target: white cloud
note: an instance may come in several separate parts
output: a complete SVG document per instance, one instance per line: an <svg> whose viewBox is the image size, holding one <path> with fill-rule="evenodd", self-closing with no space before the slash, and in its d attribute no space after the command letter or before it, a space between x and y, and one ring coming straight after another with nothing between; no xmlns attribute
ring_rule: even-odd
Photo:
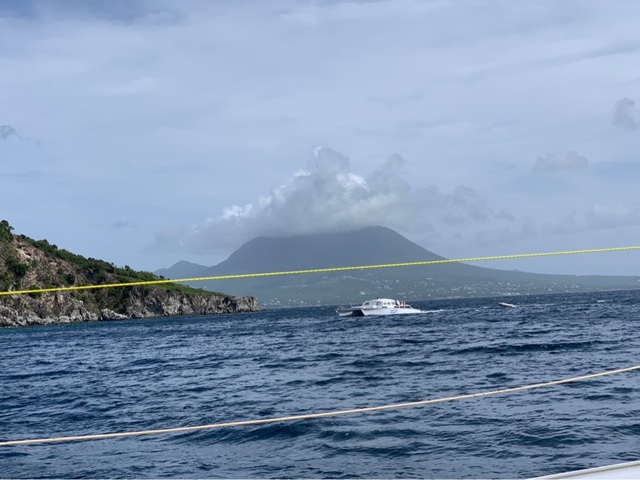
<svg viewBox="0 0 640 480"><path fill-rule="evenodd" d="M549 172L575 170L585 170L588 166L588 160L585 156L580 155L573 151L562 153L550 153L543 156L538 156L535 164L532 169L537 172Z"/></svg>
<svg viewBox="0 0 640 480"><path fill-rule="evenodd" d="M379 168L366 177L351 172L349 158L325 146L313 149L314 161L311 171L297 172L286 184L273 188L269 194L243 206L235 205L224 208L221 214L191 229L174 229L170 232L164 232L157 238L156 247L208 253L236 247L254 237L263 235L282 236L333 231L346 231L372 225L384 225L402 232L414 234L427 231L432 234L443 229L465 227L470 224L513 221L513 216L504 212L496 213L476 191L469 187L459 186L450 194L441 194L435 186L413 190L403 171L405 160L397 154L393 155Z"/></svg>

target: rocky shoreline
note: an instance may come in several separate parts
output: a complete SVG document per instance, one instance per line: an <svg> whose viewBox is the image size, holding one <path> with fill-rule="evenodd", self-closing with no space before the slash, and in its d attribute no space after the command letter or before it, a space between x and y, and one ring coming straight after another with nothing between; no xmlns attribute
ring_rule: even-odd
<svg viewBox="0 0 640 480"><path fill-rule="evenodd" d="M144 318L191 315L211 315L260 311L260 307L256 298L251 296L238 297L212 293L201 294L185 293L173 290L166 290L161 287L126 287L122 306L116 310L88 304L72 292L60 292L14 295L0 297L0 327L15 327L101 321L124 320L136 318Z"/></svg>

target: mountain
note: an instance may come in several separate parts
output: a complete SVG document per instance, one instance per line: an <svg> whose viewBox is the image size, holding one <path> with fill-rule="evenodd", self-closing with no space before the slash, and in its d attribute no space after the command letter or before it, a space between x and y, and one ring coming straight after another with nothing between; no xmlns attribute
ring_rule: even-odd
<svg viewBox="0 0 640 480"><path fill-rule="evenodd" d="M259 310L257 300L251 296L238 297L172 284L150 286L140 285L136 286L0 295L0 327L6 327L106 320L121 320L132 318L226 313ZM152 273L135 271L127 267L119 268L112 264L96 259L88 259L52 245L45 240L34 240L23 235L14 235L8 222L4 219L0 224L0 292L64 288L105 284L129 283L162 280Z"/></svg>
<svg viewBox="0 0 640 480"><path fill-rule="evenodd" d="M445 259L421 247L392 230L384 227L369 227L350 232L315 234L279 238L269 237L258 237L248 242L232 253L228 259L213 267L206 267L186 262L179 262L171 268L186 272L202 273L215 271L219 274L225 274L300 270L346 266L354 266Z"/></svg>
<svg viewBox="0 0 640 480"><path fill-rule="evenodd" d="M397 297L408 300L420 300L469 296L487 296L611 289L627 289L640 287L640 277L551 275L492 269L457 263L357 270L195 282L188 283L202 288L222 290L238 295L256 295L263 306L330 305L347 302L358 302L364 298L383 296ZM288 237L258 237L248 242L232 253L228 259L214 266L209 267L182 261L169 268L157 270L155 274L171 279L304 270L417 262L440 260L444 258L416 244L389 228L376 226L348 232L301 235Z"/></svg>

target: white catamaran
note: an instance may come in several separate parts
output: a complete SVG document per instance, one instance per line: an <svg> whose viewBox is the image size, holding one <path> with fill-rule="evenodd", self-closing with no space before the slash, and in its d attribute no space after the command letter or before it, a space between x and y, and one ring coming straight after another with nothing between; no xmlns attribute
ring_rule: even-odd
<svg viewBox="0 0 640 480"><path fill-rule="evenodd" d="M368 300L357 306L339 306L336 311L340 317L378 316L388 315L411 314L422 313L421 310L413 308L408 304L403 301L385 298L378 298L374 300Z"/></svg>

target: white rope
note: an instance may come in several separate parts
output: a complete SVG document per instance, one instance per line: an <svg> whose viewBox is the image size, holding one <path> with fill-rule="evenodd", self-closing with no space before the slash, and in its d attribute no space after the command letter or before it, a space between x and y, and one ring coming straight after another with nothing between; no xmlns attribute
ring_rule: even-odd
<svg viewBox="0 0 640 480"><path fill-rule="evenodd" d="M8 446L62 442L92 440L147 435L187 432L241 426L258 425L335 416L421 406L439 403L462 400L523 391L581 381L617 374L640 370L640 365L619 369L530 385L491 391L427 400L378 406L335 411L270 418L230 422L196 426L179 427L139 431L73 436L18 440L0 442L0 446Z"/></svg>

